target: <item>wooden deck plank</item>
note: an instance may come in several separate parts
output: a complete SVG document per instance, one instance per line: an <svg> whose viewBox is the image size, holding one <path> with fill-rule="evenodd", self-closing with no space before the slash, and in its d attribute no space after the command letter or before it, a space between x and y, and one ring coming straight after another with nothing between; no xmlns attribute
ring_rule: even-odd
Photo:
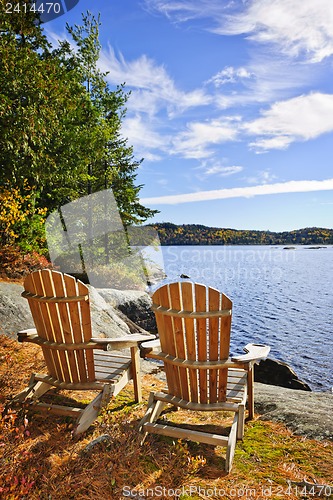
<svg viewBox="0 0 333 500"><path fill-rule="evenodd" d="M123 361L112 361L108 362L107 360L103 361L99 361L95 362L95 367L96 371L98 369L108 368L107 367L117 368L125 366L129 366L131 363L131 361L130 360L125 362Z"/></svg>

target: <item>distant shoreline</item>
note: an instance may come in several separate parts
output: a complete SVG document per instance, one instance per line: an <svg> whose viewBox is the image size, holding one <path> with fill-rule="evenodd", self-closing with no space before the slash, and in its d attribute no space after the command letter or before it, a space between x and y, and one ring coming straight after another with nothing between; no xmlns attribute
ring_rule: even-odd
<svg viewBox="0 0 333 500"><path fill-rule="evenodd" d="M239 230L227 228L219 228L193 224L178 225L171 223L157 223L148 225L158 232L161 246L194 245L244 245L291 246L295 245L310 246L314 249L322 248L326 246L333 245L333 229L314 227L305 228L292 231L279 232L252 230Z"/></svg>

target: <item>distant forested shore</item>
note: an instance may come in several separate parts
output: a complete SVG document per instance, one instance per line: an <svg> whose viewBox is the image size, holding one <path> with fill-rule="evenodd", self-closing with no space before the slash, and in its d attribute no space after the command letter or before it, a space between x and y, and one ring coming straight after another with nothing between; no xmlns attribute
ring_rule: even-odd
<svg viewBox="0 0 333 500"><path fill-rule="evenodd" d="M227 228L208 227L203 225L191 224L178 225L171 223L158 223L149 225L158 231L161 245L294 245L329 245L333 244L333 229L312 227L290 231L278 232L251 230L239 230Z"/></svg>

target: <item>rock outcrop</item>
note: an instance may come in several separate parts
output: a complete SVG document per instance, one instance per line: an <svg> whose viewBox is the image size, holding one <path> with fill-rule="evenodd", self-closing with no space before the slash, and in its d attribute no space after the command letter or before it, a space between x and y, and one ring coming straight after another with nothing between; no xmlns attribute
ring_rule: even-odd
<svg viewBox="0 0 333 500"><path fill-rule="evenodd" d="M333 421L332 417L333 403L333 394L325 392L313 392L297 391L290 389L269 385L265 385L260 383L255 383L255 412L261 414L261 419L283 423L296 434L305 436L309 438L322 440L333 439Z"/></svg>
<svg viewBox="0 0 333 500"><path fill-rule="evenodd" d="M106 303L122 313L137 325L147 331L154 332L157 330L155 316L151 308L152 301L148 294L142 291L130 290L124 291L112 289L98 289L98 293L103 297Z"/></svg>
<svg viewBox="0 0 333 500"><path fill-rule="evenodd" d="M254 380L261 383L299 390L307 391L311 391L309 385L299 379L297 375L291 367L284 362L268 358L268 359L260 361L260 364L255 365L254 372Z"/></svg>
<svg viewBox="0 0 333 500"><path fill-rule="evenodd" d="M0 282L0 333L8 336L12 338L16 338L16 333L20 330L34 327L34 325L27 300L21 297L23 289L22 285L18 283Z"/></svg>

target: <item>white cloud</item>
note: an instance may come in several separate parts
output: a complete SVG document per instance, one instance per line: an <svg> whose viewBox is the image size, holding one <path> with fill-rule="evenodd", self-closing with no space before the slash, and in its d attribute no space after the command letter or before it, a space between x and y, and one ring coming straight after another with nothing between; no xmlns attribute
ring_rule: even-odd
<svg viewBox="0 0 333 500"><path fill-rule="evenodd" d="M243 197L251 197L261 195L280 194L289 193L333 190L333 179L320 180L322 181L312 180L290 181L282 183L268 184L255 186L213 190L182 194L148 198L141 199L140 202L147 205L166 204L172 205L175 204L223 199Z"/></svg>
<svg viewBox="0 0 333 500"><path fill-rule="evenodd" d="M143 112L153 115L162 109L166 108L170 116L183 111L192 107L208 105L212 102L212 97L206 93L201 89L195 89L189 92L185 92L177 88L174 82L163 65L159 65L153 60L144 55L132 61L126 61L121 53L117 56L111 45L107 50L102 50L100 60L100 66L103 71L108 72L107 77L108 81L113 84L126 83L126 87L133 88L131 99L131 110Z"/></svg>
<svg viewBox="0 0 333 500"><path fill-rule="evenodd" d="M142 156L149 161L155 161L161 159L160 153L154 153L153 150L162 150L165 146L165 145L169 140L166 136L163 137L151 127L151 123L143 120L143 117L139 115L135 115L124 119L122 123L122 136L128 139L131 146L133 145L136 156Z"/></svg>
<svg viewBox="0 0 333 500"><path fill-rule="evenodd" d="M333 18L333 2L329 0L251 0L244 11L231 15L218 31L224 34L250 34L250 38L261 43L272 43L277 45L279 50L295 57L302 55L313 62L318 62L333 54L333 34L332 30Z"/></svg>
<svg viewBox="0 0 333 500"><path fill-rule="evenodd" d="M44 28L48 41L52 44L53 48L58 48L59 46L59 42L62 41L67 41L71 44L71 40L69 35L67 31L63 30L62 32L58 33L55 32L50 29L49 25L45 25L47 26ZM75 49L75 48L74 44L72 44L71 48Z"/></svg>
<svg viewBox="0 0 333 500"><path fill-rule="evenodd" d="M251 184L258 184L258 183L262 184L266 184L271 183L278 178L277 177L276 175L271 173L272 172L268 169L257 172L255 175L246 178L246 181Z"/></svg>
<svg viewBox="0 0 333 500"><path fill-rule="evenodd" d="M288 59L287 63L285 58L268 54L261 50L250 51L251 56L246 66L239 68L226 68L209 79L206 83L213 83L217 89L215 92L214 103L219 109L226 109L237 106L246 106L256 104L270 103L279 100L288 98L301 88L318 82L324 70L317 67L314 73L313 66ZM248 75L248 77L237 77L243 73ZM288 64L288 71L286 71L286 64Z"/></svg>
<svg viewBox="0 0 333 500"><path fill-rule="evenodd" d="M236 140L238 131L238 125L233 123L229 116L228 118L215 119L205 122L192 122L187 124L187 130L183 131L172 141L173 147L172 154L179 154L185 158L190 158L201 159L210 157L213 153L210 147L224 142Z"/></svg>
<svg viewBox="0 0 333 500"><path fill-rule="evenodd" d="M248 134L260 137L253 142L252 141L251 146L260 151L271 149L286 149L292 142L296 141L313 139L324 133L333 131L333 94L324 94L317 92L273 104L270 109L262 111L261 117L253 121L244 124L243 128Z"/></svg>
<svg viewBox="0 0 333 500"><path fill-rule="evenodd" d="M178 22L185 22L195 19L211 19L212 23L209 29L217 33L225 35L233 35L244 34L259 43L276 45L278 51L294 57L302 55L313 62L318 62L333 54L333 0L249 0L245 2L227 2L223 5L220 0L198 0L194 1L184 0L171 1L163 0L145 0L148 7L161 13Z"/></svg>
<svg viewBox="0 0 333 500"><path fill-rule="evenodd" d="M222 161L209 159L202 162L202 164L199 168L201 172L200 176L201 175L208 177L215 175L222 177L228 177L229 175L233 175L243 171L245 169L239 165L230 165L226 166Z"/></svg>
<svg viewBox="0 0 333 500"><path fill-rule="evenodd" d="M219 87L225 84L231 83L235 83L239 80L248 79L253 76L245 67L233 68L235 67L228 66L219 72L206 82L207 84L212 83L217 87Z"/></svg>
<svg viewBox="0 0 333 500"><path fill-rule="evenodd" d="M145 0L145 4L148 9L159 12L171 19L177 22L185 22L196 18L207 17L206 12L209 15L212 5L216 4L216 0L196 0L195 2L192 0L178 0L174 1L170 0Z"/></svg>
<svg viewBox="0 0 333 500"><path fill-rule="evenodd" d="M242 166L224 166L217 164L215 164L207 168L204 172L205 175L209 176L213 175L226 176L234 175L244 170Z"/></svg>

